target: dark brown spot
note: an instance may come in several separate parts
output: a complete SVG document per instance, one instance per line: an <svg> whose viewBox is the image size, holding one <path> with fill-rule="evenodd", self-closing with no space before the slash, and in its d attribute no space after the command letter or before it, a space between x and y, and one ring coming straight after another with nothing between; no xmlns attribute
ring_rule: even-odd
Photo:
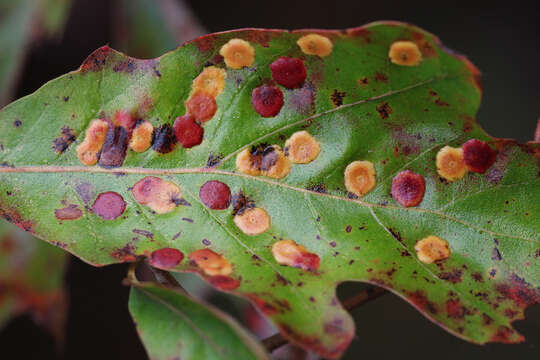
<svg viewBox="0 0 540 360"><path fill-rule="evenodd" d="M22 125L22 121L18 119L16 119L15 121L14 119L13 125L16 127L20 127Z"/></svg>
<svg viewBox="0 0 540 360"><path fill-rule="evenodd" d="M446 302L446 310L448 317L456 319L461 319L466 315L467 311L465 307L460 304L459 300L457 300L451 299Z"/></svg>
<svg viewBox="0 0 540 360"><path fill-rule="evenodd" d="M207 181L207 182L201 186L199 194L201 201L209 208L215 210L223 210L228 208L231 200L231 194L230 189L225 183L215 180Z"/></svg>
<svg viewBox="0 0 540 360"><path fill-rule="evenodd" d="M242 191L240 191L232 196L232 200L233 210L232 214L235 215L240 215L244 212L249 208L253 208L255 206L254 202L246 197Z"/></svg>
<svg viewBox="0 0 540 360"><path fill-rule="evenodd" d="M338 107L342 105L343 104L343 100L346 95L346 93L345 92L341 92L336 89L335 89L331 95L330 98L335 107Z"/></svg>
<svg viewBox="0 0 540 360"><path fill-rule="evenodd" d="M121 195L115 192L106 192L98 195L92 207L93 212L95 213L105 220L113 220L117 218L122 215L126 208L126 204Z"/></svg>
<svg viewBox="0 0 540 360"><path fill-rule="evenodd" d="M441 99L442 98L438 98L434 101L436 105L441 106L449 106L449 104Z"/></svg>
<svg viewBox="0 0 540 360"><path fill-rule="evenodd" d="M316 183L318 184L311 184L306 187L306 189L312 191L320 193L327 193L327 189L326 185L321 183Z"/></svg>
<svg viewBox="0 0 540 360"><path fill-rule="evenodd" d="M152 147L156 152L164 154L168 153L174 150L176 146L176 138L172 128L169 124L163 124L154 131L152 142Z"/></svg>
<svg viewBox="0 0 540 360"><path fill-rule="evenodd" d="M464 272L460 269L455 269L449 272L443 272L439 274L439 278L450 282L454 284L461 282L462 278L462 273Z"/></svg>
<svg viewBox="0 0 540 360"><path fill-rule="evenodd" d="M379 113L381 118L383 119L387 119L392 112L392 110L388 103L386 102L384 102L377 106L376 109Z"/></svg>
<svg viewBox="0 0 540 360"><path fill-rule="evenodd" d="M136 261L137 257L135 253L135 249L133 245L131 243L127 243L124 247L117 249L111 253L112 257L119 260L123 262L132 262Z"/></svg>
<svg viewBox="0 0 540 360"><path fill-rule="evenodd" d="M126 156L126 153L129 140L129 133L124 127L118 126L115 127L109 126L104 144L99 159L99 165L104 168L121 167Z"/></svg>
<svg viewBox="0 0 540 360"><path fill-rule="evenodd" d="M472 274L472 278L477 282L483 282L483 278L481 274L477 272L476 272Z"/></svg>
<svg viewBox="0 0 540 360"><path fill-rule="evenodd" d="M61 131L61 135L57 138L53 140L52 148L56 153L60 154L64 152L76 139L76 136L72 129L68 127L63 127Z"/></svg>
<svg viewBox="0 0 540 360"><path fill-rule="evenodd" d="M375 76L375 80L378 82L388 83L388 77L384 74L380 72L377 72Z"/></svg>
<svg viewBox="0 0 540 360"><path fill-rule="evenodd" d="M209 167L214 167L218 165L221 161L223 157L223 155L219 154L218 155L212 154L211 153L208 157L206 166Z"/></svg>
<svg viewBox="0 0 540 360"><path fill-rule="evenodd" d="M80 218L83 214L81 210L79 209L77 205L73 204L69 204L69 205L65 207L60 209L56 209L54 212L56 218L60 220L75 220Z"/></svg>

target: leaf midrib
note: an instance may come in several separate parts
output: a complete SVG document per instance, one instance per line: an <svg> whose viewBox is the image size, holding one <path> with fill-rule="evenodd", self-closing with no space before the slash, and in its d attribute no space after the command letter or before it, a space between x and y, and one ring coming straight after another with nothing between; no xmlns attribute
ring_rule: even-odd
<svg viewBox="0 0 540 360"><path fill-rule="evenodd" d="M181 168L163 169L141 168L125 168L107 169L99 167L69 166L56 166L51 165L39 166L4 167L0 167L0 174L3 173L103 173L115 175L122 174L155 175L170 175L193 174L209 174L240 177L255 181L263 182L267 184L284 188L290 190L328 198L340 201L345 201L354 203L369 208L378 208L426 213L432 214L448 220L456 222L475 230L484 232L496 236L501 236L540 244L540 240L514 235L495 232L451 216L436 210L413 207L404 208L399 206L384 204L376 204L357 199L352 199L342 196L318 192L302 188L260 177L211 168Z"/></svg>

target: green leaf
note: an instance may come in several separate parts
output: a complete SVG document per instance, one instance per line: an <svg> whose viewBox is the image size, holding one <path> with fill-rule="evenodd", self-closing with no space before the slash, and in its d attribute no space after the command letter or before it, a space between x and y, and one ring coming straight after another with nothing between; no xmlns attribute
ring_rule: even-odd
<svg viewBox="0 0 540 360"><path fill-rule="evenodd" d="M132 56L143 58L154 57L176 48L179 44L204 34L202 27L198 22L184 1L164 0L120 0L118 4L118 19L116 29L115 46Z"/></svg>
<svg viewBox="0 0 540 360"><path fill-rule="evenodd" d="M62 341L64 333L64 324L67 307L67 299L64 289L64 275L67 257L65 252L33 237L0 219L0 329L4 326L9 320L23 313L30 313L36 322L50 330L58 340Z"/></svg>
<svg viewBox="0 0 540 360"><path fill-rule="evenodd" d="M0 60L0 106L6 104L10 97L20 70L24 62L25 53L40 32L38 29L43 31L43 35L51 37L60 35L66 20L70 6L71 0L0 0L0 52L2 56Z"/></svg>
<svg viewBox="0 0 540 360"><path fill-rule="evenodd" d="M151 359L170 359L175 358L199 360L206 359L269 359L263 347L231 317L210 305L201 302L182 292L153 283L147 282L141 283L131 279L132 285L129 302L129 309L136 324L139 335L144 344Z"/></svg>
<svg viewBox="0 0 540 360"><path fill-rule="evenodd" d="M377 23L346 31L322 31L333 42L333 52L325 57L304 54L295 42L310 31L241 30L205 36L155 60L134 60L106 47L96 50L79 69L45 85L35 93L6 107L0 114L0 163L0 205L5 218L93 264L100 265L137 260L163 248L175 248L187 257L206 247L229 261L233 268L205 271L186 259L170 270L198 272L216 287L250 299L293 341L326 357L339 357L354 336L354 324L335 296L335 286L344 281L361 281L383 286L409 301L426 316L458 337L477 343L523 341L523 337L510 325L512 321L523 318L524 309L540 299L539 239L540 227L539 145L492 138L485 134L473 119L480 103L479 73L468 60L445 49L435 37L415 27L394 22ZM130 111L135 118L144 118L157 127L185 114L185 105L194 79L210 64L227 72L224 91L216 97L217 113L205 124L202 144L185 150L179 145L166 155L150 149L142 153L128 151L121 167L82 166L75 151L92 119L105 118L111 125L119 110ZM293 164L289 175L280 180L243 174L236 169L235 158L242 150L263 143L284 145L286 139L298 130L307 130L320 144L321 154L308 165ZM271 216L271 228L259 236L246 236L234 223L232 210L210 210L198 196L201 186L210 180L222 181L236 194L240 191ZM252 90L273 79L269 65L282 55L302 59L307 69L307 79L300 89L282 89L285 103L276 117L261 118L251 105ZM438 175L434 157L444 145L459 147L471 138L486 141L498 152L495 163L483 174L471 172L451 183ZM180 186L183 196L171 185L165 189L173 211L160 215L134 198L133 185L149 175ZM419 206L403 208L391 195L392 179L403 170L410 170L425 178L425 194ZM345 190L344 169L354 160L370 160L376 169L376 187L359 200ZM278 264L271 249L279 239L291 239L311 252L312 270L316 269L316 254L321 264L315 272ZM232 37L249 41L256 51L254 65L237 70L226 67L218 52ZM420 261L414 248L418 241L432 234L449 242L450 258L429 264ZM418 66L399 66L387 60L391 43L402 40L414 41L421 50L423 59ZM72 206L82 213L76 220L56 219L55 210ZM154 265L171 266L171 258L155 257ZM99 193L114 192L121 196L103 195L94 207Z"/></svg>

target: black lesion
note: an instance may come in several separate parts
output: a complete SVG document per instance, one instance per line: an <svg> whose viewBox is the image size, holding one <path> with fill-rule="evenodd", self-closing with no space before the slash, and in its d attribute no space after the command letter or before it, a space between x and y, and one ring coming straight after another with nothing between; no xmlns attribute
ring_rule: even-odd
<svg viewBox="0 0 540 360"><path fill-rule="evenodd" d="M240 215L246 211L247 209L255 207L255 205L254 201L245 196L245 194L241 191L237 193L232 195L233 215Z"/></svg>
<svg viewBox="0 0 540 360"><path fill-rule="evenodd" d="M169 124L165 124L154 130L152 141L152 148L157 152L164 154L168 153L174 150L176 146L177 141L172 128Z"/></svg>
<svg viewBox="0 0 540 360"><path fill-rule="evenodd" d="M124 160L126 156L129 139L129 134L126 129L120 126L112 127L112 126L108 129L104 145L99 156L99 166L106 168L113 168L122 166Z"/></svg>
<svg viewBox="0 0 540 360"><path fill-rule="evenodd" d="M67 127L63 127L61 131L61 136L53 140L52 147L53 151L59 154L60 154L66 151L71 144L76 140L76 136L74 132L71 128Z"/></svg>

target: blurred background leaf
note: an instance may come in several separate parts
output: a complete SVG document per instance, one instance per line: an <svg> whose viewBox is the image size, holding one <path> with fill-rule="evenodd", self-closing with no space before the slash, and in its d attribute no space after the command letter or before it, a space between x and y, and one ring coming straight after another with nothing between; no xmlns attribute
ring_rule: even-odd
<svg viewBox="0 0 540 360"><path fill-rule="evenodd" d="M0 0L0 107L8 103L12 95L19 73L23 66L26 52L33 42L46 37L59 37L62 33L71 4L71 0Z"/></svg>
<svg viewBox="0 0 540 360"><path fill-rule="evenodd" d="M253 338L251 334L238 325L234 319L220 310L197 300L181 291L149 282L141 283L132 278L131 283L132 287L129 303L129 308L137 327L139 335L144 343L150 358L155 360L177 358L197 360L232 359L269 359L262 345Z"/></svg>
<svg viewBox="0 0 540 360"><path fill-rule="evenodd" d="M203 35L207 32L198 21L191 10L183 0L117 0L115 30L113 46L131 56L139 58L150 58L159 56L174 49L183 43Z"/></svg>
<svg viewBox="0 0 540 360"><path fill-rule="evenodd" d="M68 255L64 251L34 237L1 219L0 222L0 330L14 317L24 313L30 314L36 323L50 331L60 344L64 337L64 327L67 303L67 296L64 290L64 276Z"/></svg>

